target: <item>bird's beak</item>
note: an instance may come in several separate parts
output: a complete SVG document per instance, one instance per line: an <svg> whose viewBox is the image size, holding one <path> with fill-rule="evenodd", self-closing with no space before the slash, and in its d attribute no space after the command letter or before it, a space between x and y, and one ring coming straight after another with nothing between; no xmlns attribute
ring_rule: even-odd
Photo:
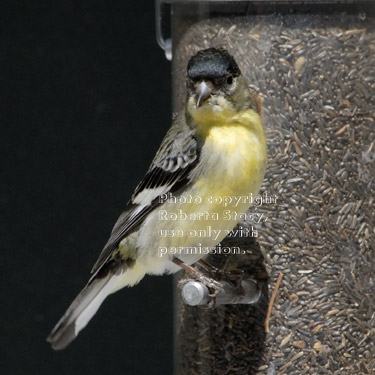
<svg viewBox="0 0 375 375"><path fill-rule="evenodd" d="M196 108L199 108L203 102L207 99L208 99L211 94L212 90L206 83L205 81L202 81L198 86L196 89L196 95L197 99L196 104Z"/></svg>

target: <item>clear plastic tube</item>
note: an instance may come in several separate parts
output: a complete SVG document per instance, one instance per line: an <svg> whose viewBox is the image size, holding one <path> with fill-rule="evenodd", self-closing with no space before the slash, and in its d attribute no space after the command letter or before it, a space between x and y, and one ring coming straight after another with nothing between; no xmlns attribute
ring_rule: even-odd
<svg viewBox="0 0 375 375"><path fill-rule="evenodd" d="M246 255L227 257L213 256L209 261L220 267L244 270L246 277L257 281L262 296L256 304L245 305L189 306L181 300L181 288L176 285L176 359L175 374L290 374L375 374L375 345L373 337L375 326L375 272L375 108L375 2L369 1L170 1L172 13L173 98L175 111L182 111L185 98L186 63L198 50L210 47L225 47L235 58L249 84L249 89L262 99L263 121L268 147L268 166L259 201L250 210L254 215L241 224L253 227L258 232L255 240L243 237L228 239L247 251ZM282 277L278 291L274 293L277 279ZM270 302L272 294L275 298L272 307Z"/></svg>

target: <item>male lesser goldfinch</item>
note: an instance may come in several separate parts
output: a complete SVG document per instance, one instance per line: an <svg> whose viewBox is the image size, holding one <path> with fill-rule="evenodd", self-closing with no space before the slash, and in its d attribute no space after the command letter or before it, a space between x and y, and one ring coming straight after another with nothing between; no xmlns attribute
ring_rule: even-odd
<svg viewBox="0 0 375 375"><path fill-rule="evenodd" d="M238 222L238 220L223 220L224 209L239 213L246 212L251 204L246 200L239 200L224 207L220 199L206 199L212 197L247 196L251 194L257 194L264 176L266 164L266 143L260 117L257 112L258 104L251 93L233 57L224 49L209 48L200 51L189 60L187 68L187 92L184 112L175 118L145 176L136 189L130 201L116 223L109 239L93 268L91 278L49 335L48 340L56 350L65 348L89 322L107 296L125 286L134 286L147 274L173 273L196 262L206 254L192 251L176 253L176 249L184 249L197 247L214 248ZM196 237L192 234L208 227L216 231L216 236ZM194 213L206 213L199 221L194 217ZM175 199L161 199L172 194ZM199 197L198 203L188 197ZM161 218L161 212L170 219Z"/></svg>

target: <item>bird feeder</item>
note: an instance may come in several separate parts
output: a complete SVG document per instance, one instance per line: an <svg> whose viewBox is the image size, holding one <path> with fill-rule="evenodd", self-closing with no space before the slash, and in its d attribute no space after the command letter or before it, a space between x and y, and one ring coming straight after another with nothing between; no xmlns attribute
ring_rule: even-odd
<svg viewBox="0 0 375 375"><path fill-rule="evenodd" d="M207 261L221 270L244 273L243 281L248 287L248 300L241 300L229 285L218 303L210 305L207 292L190 280L180 283L189 276L181 274L176 282L175 347L175 374L230 375L375 374L375 368L375 73L375 2L355 0L253 1L198 1L158 0L156 4L158 42L172 61L173 85L173 108L176 112L183 110L187 60L198 51L210 47L225 48L235 58L252 91L262 104L262 121L266 133L268 152L268 166L260 194L238 228L247 228L253 235L228 237L222 246L237 246L244 251L240 254L211 255ZM190 287L182 293L179 283Z"/></svg>

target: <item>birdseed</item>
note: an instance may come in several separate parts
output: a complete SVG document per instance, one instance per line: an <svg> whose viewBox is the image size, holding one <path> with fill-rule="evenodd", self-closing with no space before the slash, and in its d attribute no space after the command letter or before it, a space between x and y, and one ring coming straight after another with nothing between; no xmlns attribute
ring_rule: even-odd
<svg viewBox="0 0 375 375"><path fill-rule="evenodd" d="M268 220L257 224L258 236L256 243L248 238L231 238L226 240L248 251L245 256L232 255L227 263L246 270L246 277L258 279L263 298L255 305L230 305L211 308L185 306L177 296L176 334L177 374L230 374L287 375L316 374L375 374L375 256L375 183L375 19L366 16L338 14L334 16L302 15L213 18L194 24L180 39L174 50L174 89L176 110L181 110L185 99L183 83L188 59L199 50L210 47L224 47L234 56L251 89L263 98L263 120L268 146L268 166L261 192L278 196L277 203L250 208L251 212L263 213ZM265 333L264 324L270 296L280 273L284 274L269 320L270 333ZM211 256L211 262L221 265L225 257Z"/></svg>

